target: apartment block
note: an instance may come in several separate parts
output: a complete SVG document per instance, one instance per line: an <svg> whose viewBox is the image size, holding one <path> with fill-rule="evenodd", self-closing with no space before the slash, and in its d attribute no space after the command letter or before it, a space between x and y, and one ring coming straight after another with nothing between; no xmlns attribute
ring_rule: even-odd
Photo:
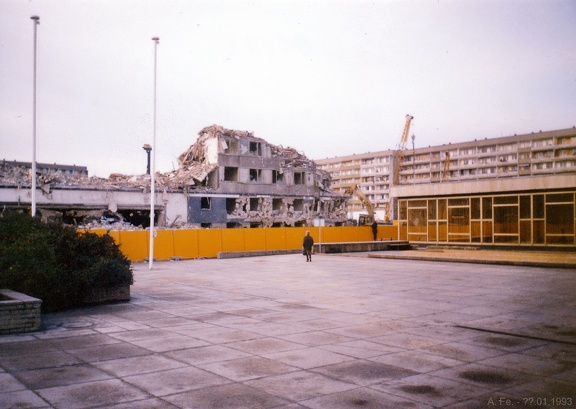
<svg viewBox="0 0 576 409"><path fill-rule="evenodd" d="M358 185L375 207L376 215L383 221L387 215L398 223L400 237L411 241L479 243L484 244L575 245L576 139L576 128L526 134L411 149L401 152L389 150L378 152L316 160L319 167L332 175L332 189L344 193L350 185ZM348 215L354 219L365 210L360 200L353 198L349 202ZM395 171L398 175L398 184L393 183ZM445 211L439 215L439 209Z"/></svg>

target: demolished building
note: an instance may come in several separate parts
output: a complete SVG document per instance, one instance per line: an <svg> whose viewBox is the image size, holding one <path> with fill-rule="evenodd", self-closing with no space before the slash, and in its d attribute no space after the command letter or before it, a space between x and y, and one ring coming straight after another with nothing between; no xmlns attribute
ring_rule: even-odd
<svg viewBox="0 0 576 409"><path fill-rule="evenodd" d="M247 131L228 130L216 124L202 129L196 142L180 155L178 169L167 173L156 173L156 218L159 227L192 227L215 228L331 225L341 225L347 221L347 197L330 189L330 173L318 168L314 162L292 148L273 145ZM38 210L44 215L62 214L64 221L86 226L86 221L90 220L93 226L104 223L125 221L124 224L148 227L150 195L150 175L112 175L107 179L91 177L72 177L56 171L48 176L40 175L38 179ZM5 208L29 208L31 179L30 173L5 162L0 167L0 204Z"/></svg>

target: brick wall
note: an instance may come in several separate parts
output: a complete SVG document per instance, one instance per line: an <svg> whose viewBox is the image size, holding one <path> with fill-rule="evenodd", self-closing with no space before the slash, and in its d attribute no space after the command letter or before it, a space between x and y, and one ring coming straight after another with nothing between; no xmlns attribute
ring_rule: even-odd
<svg viewBox="0 0 576 409"><path fill-rule="evenodd" d="M41 324L41 300L11 290L1 289L0 292L0 334L12 334L17 333L39 331Z"/></svg>

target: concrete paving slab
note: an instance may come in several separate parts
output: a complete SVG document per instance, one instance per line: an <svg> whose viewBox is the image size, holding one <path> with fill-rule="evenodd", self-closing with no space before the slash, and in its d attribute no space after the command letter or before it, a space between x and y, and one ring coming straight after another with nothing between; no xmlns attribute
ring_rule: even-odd
<svg viewBox="0 0 576 409"><path fill-rule="evenodd" d="M391 380L384 385L380 384L374 386L375 389L382 389L392 394L411 400L437 408L443 408L451 404L458 402L463 396L470 397L479 396L485 394L485 387L468 384L427 374L416 374L418 375Z"/></svg>
<svg viewBox="0 0 576 409"><path fill-rule="evenodd" d="M209 345L211 346L199 347L167 352L166 355L173 358L189 364L196 366L208 363L216 362L252 356L251 354L232 348L222 345Z"/></svg>
<svg viewBox="0 0 576 409"><path fill-rule="evenodd" d="M127 402L140 400L150 397L145 392L118 379L112 379L93 382L78 383L70 385L37 390L37 393L54 407L59 408L79 408L104 407L113 405L117 403Z"/></svg>
<svg viewBox="0 0 576 409"><path fill-rule="evenodd" d="M32 354L27 353L23 354L17 354L1 356L0 359L0 364L6 371L15 371L44 368L54 368L71 365L76 365L85 363L85 362L70 354L60 351L49 350L44 352L39 352Z"/></svg>
<svg viewBox="0 0 576 409"><path fill-rule="evenodd" d="M146 356L142 356L112 360L94 363L93 365L101 370L118 377L123 377L131 375L142 374L153 372L179 368L188 366L184 363L161 355L148 355Z"/></svg>
<svg viewBox="0 0 576 409"><path fill-rule="evenodd" d="M25 385L19 381L13 376L7 373L0 373L0 390L4 392L17 391L21 390L26 389Z"/></svg>
<svg viewBox="0 0 576 409"><path fill-rule="evenodd" d="M274 408L288 408L289 401L278 397L273 394L266 393L262 388L253 388L244 384L234 383L194 391L165 397L166 400L179 408L229 409L248 409L257 408L261 409Z"/></svg>
<svg viewBox="0 0 576 409"><path fill-rule="evenodd" d="M331 365L327 365L314 369L313 372L322 374L328 377L351 383L358 385L365 386L378 383L389 380L401 378L413 375L418 373L411 370L370 360L358 359Z"/></svg>
<svg viewBox="0 0 576 409"><path fill-rule="evenodd" d="M138 346L122 342L124 343L118 343L92 347L67 350L67 353L78 358L83 362L93 363L102 361L135 356L142 356L152 354L152 351L145 348L138 347Z"/></svg>
<svg viewBox="0 0 576 409"><path fill-rule="evenodd" d="M261 357L249 357L237 359L217 362L207 364L202 364L198 366L208 371L235 381L244 381L252 379L262 378L268 376L282 374L298 370L299 368L284 364L278 361Z"/></svg>
<svg viewBox="0 0 576 409"><path fill-rule="evenodd" d="M113 376L89 364L84 364L80 365L70 365L59 367L53 367L41 369L28 370L16 372L15 376L28 388L35 390L60 386L72 385L78 383L88 382L109 379L113 378Z"/></svg>
<svg viewBox="0 0 576 409"><path fill-rule="evenodd" d="M500 398L510 398L515 407L522 407L523 399L565 397L563 408L576 407L576 270L572 268L512 265L461 263L422 260L417 258L387 259L357 255L318 255L311 264L294 255L234 259L157 262L151 271L146 263L134 264L135 277L131 302L98 306L44 315L42 331L29 334L0 336L0 407L79 408L87 407L126 408L327 408L354 407L473 408L500 407Z"/></svg>
<svg viewBox="0 0 576 409"><path fill-rule="evenodd" d="M123 380L154 396L159 397L207 387L229 383L229 379L225 378L195 367L188 366L180 368L157 371L150 373L139 375L135 375L124 377Z"/></svg>
<svg viewBox="0 0 576 409"><path fill-rule="evenodd" d="M41 398L33 391L24 389L24 390L0 392L0 407L5 408L25 408L36 409L53 408L50 404Z"/></svg>
<svg viewBox="0 0 576 409"><path fill-rule="evenodd" d="M356 385L341 381L307 371L299 371L286 374L267 377L246 382L245 384L290 401L297 402L344 391L354 389Z"/></svg>
<svg viewBox="0 0 576 409"><path fill-rule="evenodd" d="M370 388L358 388L303 401L303 407L317 409L345 409L361 407L370 409L393 408L407 408L432 409L432 406L416 402L414 400L401 398L403 397L380 392Z"/></svg>
<svg viewBox="0 0 576 409"><path fill-rule="evenodd" d="M303 369L308 369L342 362L352 360L352 358L348 356L331 352L320 348L309 347L307 348L296 349L264 355L266 358L272 359Z"/></svg>

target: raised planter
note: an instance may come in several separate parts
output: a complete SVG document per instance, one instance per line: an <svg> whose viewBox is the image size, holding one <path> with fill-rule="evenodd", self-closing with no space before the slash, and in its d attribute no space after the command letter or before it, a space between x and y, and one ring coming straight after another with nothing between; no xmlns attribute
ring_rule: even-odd
<svg viewBox="0 0 576 409"><path fill-rule="evenodd" d="M41 324L41 300L29 296L18 292L6 289L0 289L0 335L39 331Z"/></svg>
<svg viewBox="0 0 576 409"><path fill-rule="evenodd" d="M84 304L100 304L110 302L130 301L130 284L124 284L111 287L97 288L93 288L84 300Z"/></svg>

